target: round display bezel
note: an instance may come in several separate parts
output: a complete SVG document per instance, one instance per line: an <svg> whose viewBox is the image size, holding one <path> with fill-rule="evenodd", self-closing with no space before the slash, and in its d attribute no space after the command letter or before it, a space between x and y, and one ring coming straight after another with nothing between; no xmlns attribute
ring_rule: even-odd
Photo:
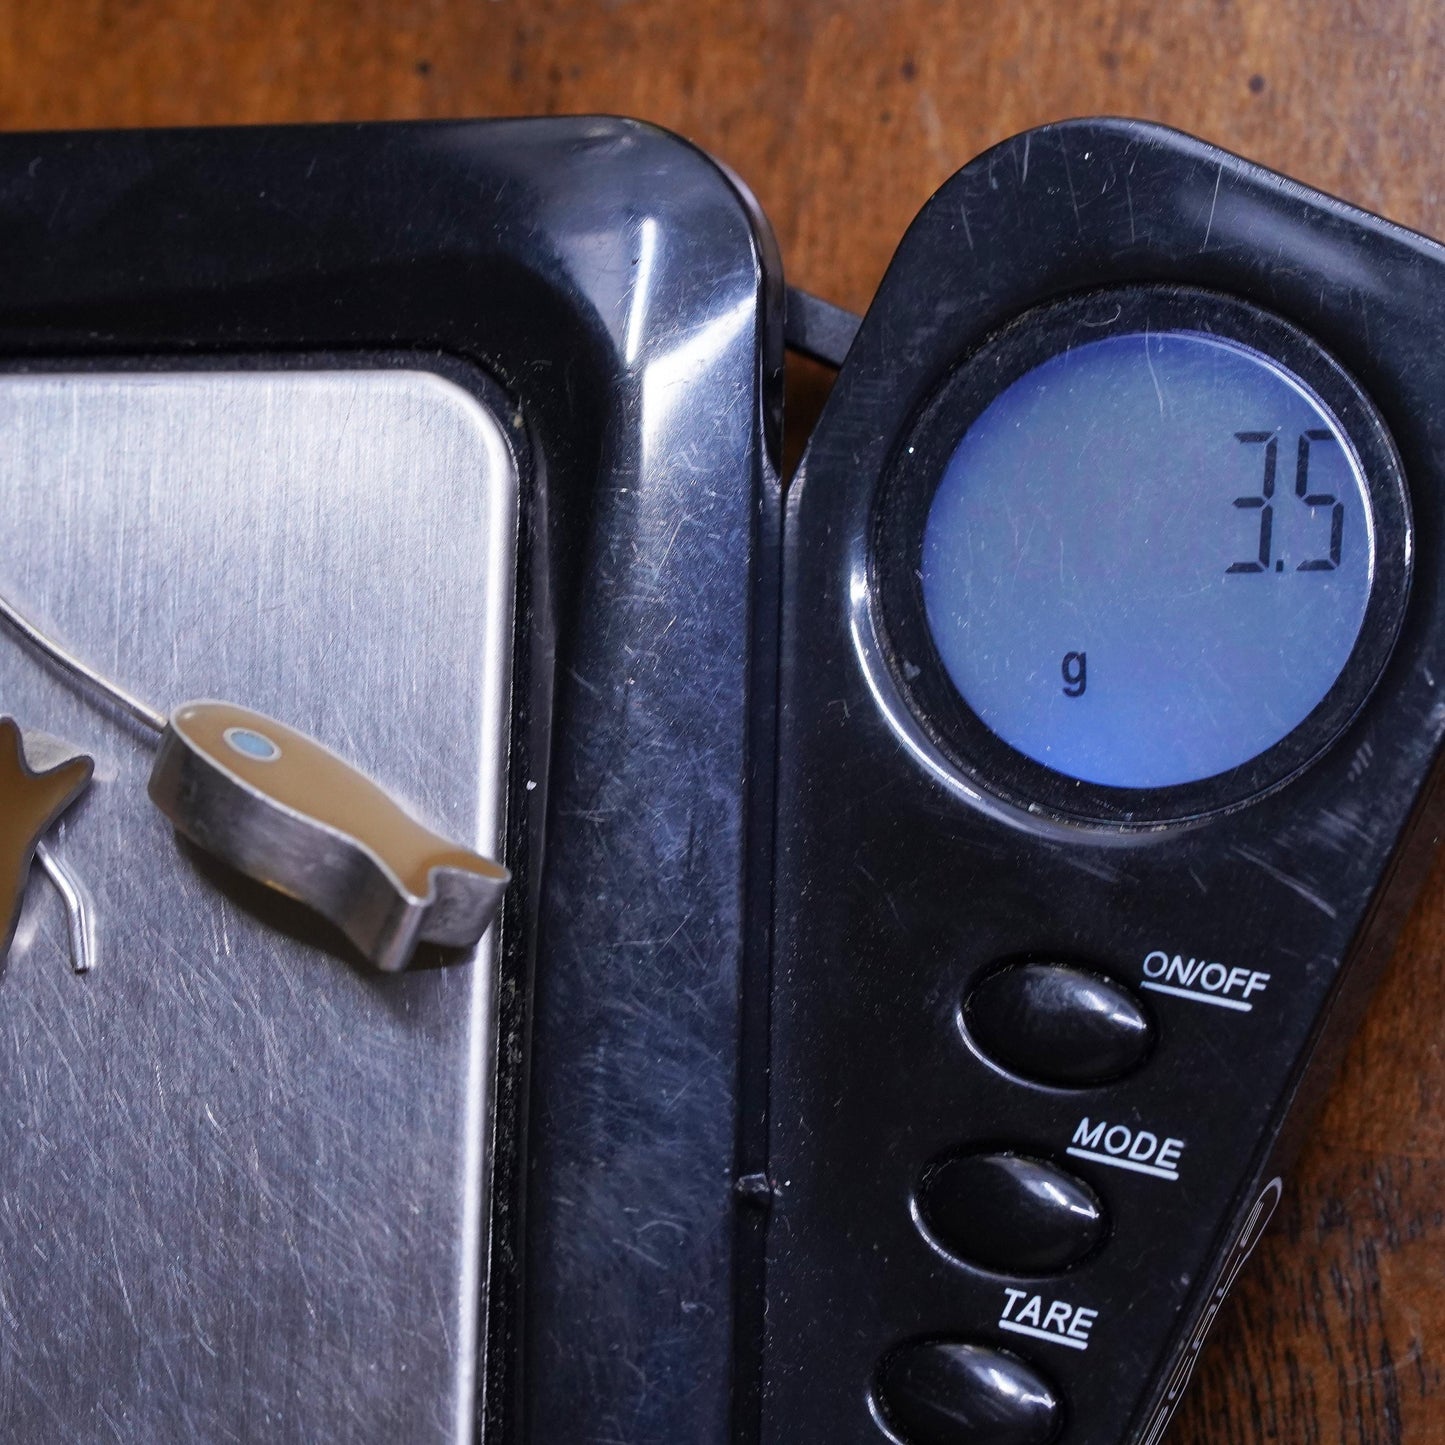
<svg viewBox="0 0 1445 1445"><path fill-rule="evenodd" d="M1355 717L1383 671L1403 620L1411 574L1412 534L1405 478L1390 433L1373 402L1343 367L1306 333L1274 313L1223 293L1173 286L1141 286L1080 294L1034 307L997 331L959 362L904 429L885 469L874 512L869 553L869 591L876 628L896 685L917 721L948 761L984 789L1012 804L1069 820L1129 826L1185 821L1240 805L1285 783L1325 751ZM943 665L929 625L922 592L922 553L926 524L944 472L966 432L999 395L1030 371L1074 346L1122 333L1186 332L1216 337L1259 353L1319 397L1358 459L1375 530L1374 574L1358 637L1338 677L1315 708L1282 739L1237 767L1194 781L1147 789L1082 781L1050 768L1005 743L967 704Z"/></svg>

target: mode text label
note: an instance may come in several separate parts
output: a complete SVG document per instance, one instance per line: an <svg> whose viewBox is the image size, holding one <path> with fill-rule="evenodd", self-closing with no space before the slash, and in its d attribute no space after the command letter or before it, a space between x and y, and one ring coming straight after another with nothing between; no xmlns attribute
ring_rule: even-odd
<svg viewBox="0 0 1445 1445"><path fill-rule="evenodd" d="M1101 1121L1094 1122L1086 1115L1077 1126L1066 1152L1070 1155L1124 1170L1173 1181L1179 1179L1178 1164L1187 1143L1181 1138L1163 1137L1144 1129Z"/></svg>

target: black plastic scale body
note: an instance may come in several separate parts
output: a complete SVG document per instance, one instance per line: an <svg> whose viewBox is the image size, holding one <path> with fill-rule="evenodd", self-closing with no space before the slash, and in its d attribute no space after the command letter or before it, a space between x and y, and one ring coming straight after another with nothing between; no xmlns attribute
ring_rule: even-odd
<svg viewBox="0 0 1445 1445"><path fill-rule="evenodd" d="M13 424L4 430L15 486L0 591L45 613L41 563L90 590L61 633L78 651L104 659L155 627L176 575L244 572L236 546L139 566L135 541L182 507L163 499L215 494L223 462L180 470L172 441L218 400L345 373L359 398L319 451L317 529L277 543L294 573L331 578L364 517L393 512L365 566L318 588L340 617L322 655L374 656L349 596L449 597L489 554L452 494L428 495L448 541L399 575L391 540L409 518L391 469L369 485L340 460L395 375L412 379L396 408L467 499L488 479L442 423L450 415L490 417L518 505L502 851L513 873L496 958L376 980L270 898L237 897L228 934L215 881L206 882L201 927L159 907L150 933L134 896L185 886L192 865L148 845L145 791L105 776L68 845L88 868L106 960L88 987L12 957L3 981L6 1018L34 1017L34 1063L12 1037L4 1270L24 1302L5 1328L0 1434L15 1441L87 1434L105 1417L137 1439L577 1441L607 1431L637 1442L723 1442L731 1436L737 1083L751 886L766 887L747 799L755 746L753 627L769 636L757 690L771 710L775 614L762 621L754 592L775 598L782 328L780 269L769 229L739 186L693 146L636 121L564 119L0 136L0 393L31 380L130 398L107 407L81 400L35 456L117 493L112 474L81 466L75 438L112 413L131 429L114 471L150 465L158 503L129 509L100 548L54 545L16 521L16 501L47 485ZM456 707L464 740L481 705L472 672L456 668L434 688L370 661L349 721L389 717L416 776L447 768L413 724ZM1 707L123 760L145 751L5 637ZM349 715L305 663L312 619L270 594L260 608L285 641L260 674L298 679L297 724ZM471 656L488 617L480 605L459 625L433 607L429 627L377 626L419 657ZM261 461L256 491L236 490L233 524L242 537L305 468ZM168 431L135 423L133 375L197 398ZM213 600L176 626L251 637L253 618ZM477 778L447 770L443 794L469 807ZM123 550L127 568L112 596L95 559ZM64 1076L80 1096L14 1082ZM84 511L57 485L50 512Z"/></svg>
<svg viewBox="0 0 1445 1445"><path fill-rule="evenodd" d="M1445 723L1441 512L1445 499L1445 253L1435 244L1177 134L1130 122L1079 122L1032 132L984 154L941 189L905 237L810 443L786 522L772 1046L771 1173L776 1198L768 1245L763 1439L774 1445L905 1440L914 1445L1117 1445L1158 1440L1215 1310L1281 1193L1280 1174L1392 940L1434 839L1427 802ZM1289 332L1345 376L1371 449L1376 551L1369 615L1344 675L1309 723L1227 777L1150 794L1077 783L934 708L926 663L905 635L909 529L922 527L941 452L938 389L997 390L1025 369L1008 328L1035 314L1057 327L1060 304L1076 345L1158 311L1192 332L1236 331L1259 309L1258 350ZM1303 456L1324 432L1266 438L1243 425L1228 440L1268 470L1277 529L1307 494ZM1309 586L1261 529L1259 562L1244 545L1231 586ZM1310 492L1321 571L1351 543ZM1221 523L1252 539L1266 500L1234 502ZM1066 692L1083 667L1065 656L1054 684Z"/></svg>

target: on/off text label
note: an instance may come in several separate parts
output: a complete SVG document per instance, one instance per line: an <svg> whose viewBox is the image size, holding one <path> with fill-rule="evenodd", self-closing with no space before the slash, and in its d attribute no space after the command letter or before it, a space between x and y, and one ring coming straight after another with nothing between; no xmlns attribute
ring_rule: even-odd
<svg viewBox="0 0 1445 1445"><path fill-rule="evenodd" d="M1143 959L1144 989L1239 1012L1251 1012L1254 1006L1252 999L1266 991L1272 977L1269 973L1226 964L1205 958L1152 949Z"/></svg>

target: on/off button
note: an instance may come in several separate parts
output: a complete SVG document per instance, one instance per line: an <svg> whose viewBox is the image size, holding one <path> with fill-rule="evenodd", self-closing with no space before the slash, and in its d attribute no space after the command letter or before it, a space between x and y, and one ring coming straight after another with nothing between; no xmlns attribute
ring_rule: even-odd
<svg viewBox="0 0 1445 1445"><path fill-rule="evenodd" d="M968 1034L983 1054L1008 1070L1036 1082L1083 1088L1115 1080L1133 1071L1146 1060L1153 1043L1153 1028L1138 999L1126 986L1091 970L1065 962L1033 961L1007 964L987 974L971 991L964 1004L963 1019Z"/></svg>

